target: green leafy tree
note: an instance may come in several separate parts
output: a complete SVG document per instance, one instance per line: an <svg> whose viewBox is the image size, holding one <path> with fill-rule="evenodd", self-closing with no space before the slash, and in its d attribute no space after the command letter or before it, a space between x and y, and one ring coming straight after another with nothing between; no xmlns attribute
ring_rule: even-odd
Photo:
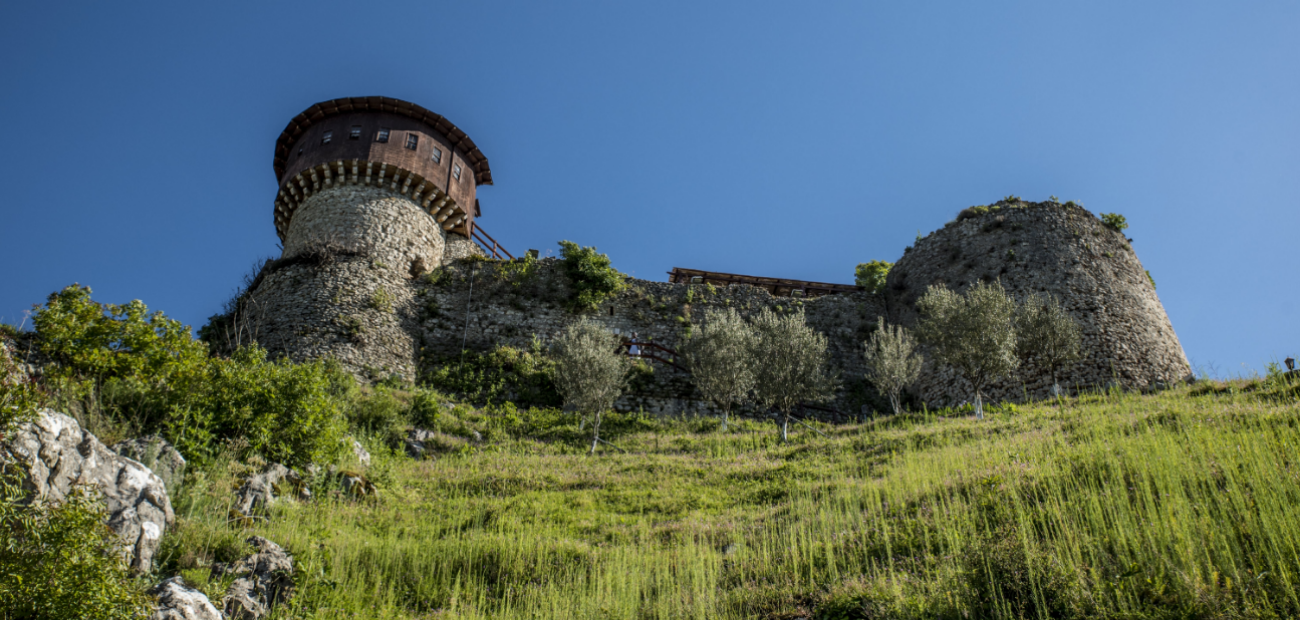
<svg viewBox="0 0 1300 620"><path fill-rule="evenodd" d="M918 324L918 337L931 347L936 360L948 365L969 382L975 391L976 418L983 419L983 389L991 383L1013 372L1019 365L1017 354L1016 305L997 282L991 284L979 283L960 295L942 286L932 286L917 303L921 318Z"/></svg>
<svg viewBox="0 0 1300 620"><path fill-rule="evenodd" d="M590 414L594 417L593 433L590 454L594 454L600 439L599 434L602 412L610 408L621 393L627 381L628 364L625 357L618 354L618 340L598 324L584 318L562 331L551 343L551 354L555 361L555 384L566 405L572 406L583 415Z"/></svg>
<svg viewBox="0 0 1300 620"><path fill-rule="evenodd" d="M889 325L880 316L877 329L864 344L864 354L867 370L865 377L881 392L887 395L895 415L902 413L901 400L901 391L916 381L922 369L923 357L919 352L917 343L906 329L900 325Z"/></svg>
<svg viewBox="0 0 1300 620"><path fill-rule="evenodd" d="M563 262L565 272L574 290L570 305L573 310L593 310L604 300L626 288L626 276L610 266L610 260L607 255L597 252L595 247L581 247L577 244L569 241L560 241L561 250L560 255Z"/></svg>
<svg viewBox="0 0 1300 620"><path fill-rule="evenodd" d="M754 385L754 373L752 353L755 340L755 332L734 309L708 310L703 321L680 349L686 367L690 370L693 382L703 395L723 409L721 429L727 430L729 412L733 404L744 404Z"/></svg>
<svg viewBox="0 0 1300 620"><path fill-rule="evenodd" d="M802 404L830 401L838 382L827 366L827 337L807 326L802 310L789 314L780 314L765 308L751 321L756 335L753 351L756 400L765 407L782 413L781 440L788 443L788 430L791 413Z"/></svg>
<svg viewBox="0 0 1300 620"><path fill-rule="evenodd" d="M894 264L881 260L874 260L867 263L858 264L855 270L855 281L857 285L863 287L872 293L879 293L885 290L886 279L889 271Z"/></svg>
<svg viewBox="0 0 1300 620"><path fill-rule="evenodd" d="M151 610L141 582L133 579L118 537L104 525L108 517L105 506L82 487L75 487L63 502L31 498L23 485L24 471L13 467L0 468L0 573L0 617L18 619L122 619L146 617Z"/></svg>
<svg viewBox="0 0 1300 620"><path fill-rule="evenodd" d="M1016 320L1018 335L1018 349L1022 360L1036 359L1037 364L1048 371L1053 381L1052 394L1059 398L1061 392L1058 377L1061 368L1081 358L1081 329L1078 324L1053 296L1035 293L1028 297L1018 310Z"/></svg>

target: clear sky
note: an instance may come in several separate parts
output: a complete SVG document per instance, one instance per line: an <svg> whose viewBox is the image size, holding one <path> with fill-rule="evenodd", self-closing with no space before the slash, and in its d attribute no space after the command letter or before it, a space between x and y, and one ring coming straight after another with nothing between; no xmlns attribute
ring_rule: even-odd
<svg viewBox="0 0 1300 620"><path fill-rule="evenodd" d="M849 283L856 263L898 257L917 235L940 227L962 208L1015 194L1030 200L1074 199L1093 212L1120 212L1193 365L1221 375L1242 373L1300 351L1296 254L1300 191L1300 3L1156 2L624 2L315 2L7 3L0 25L0 108L5 146L0 152L0 320L18 324L29 307L72 281L90 285L102 302L141 300L197 328L218 310L256 260L279 254L272 221L274 141L291 117L316 102L344 96L384 95L416 102L449 118L471 136L489 158L496 185L481 187L482 227L517 254L529 248L555 251L561 238L600 248L621 271L659 281L672 266Z"/></svg>

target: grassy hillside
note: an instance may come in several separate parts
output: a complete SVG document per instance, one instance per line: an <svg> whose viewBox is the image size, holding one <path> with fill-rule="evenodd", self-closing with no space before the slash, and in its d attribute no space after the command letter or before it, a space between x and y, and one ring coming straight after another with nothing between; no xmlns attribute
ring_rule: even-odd
<svg viewBox="0 0 1300 620"><path fill-rule="evenodd" d="M232 488L249 465L219 459L191 476L175 501L180 525L167 537L167 565L216 594L224 584L206 582L206 563L238 554L238 541L251 532L279 542L295 554L301 568L299 596L279 617L376 618L1262 618L1300 616L1300 436L1296 392L1286 384L1237 383L1188 386L1157 395L1105 394L998 411L985 420L929 414L882 418L862 425L819 427L824 436L801 426L790 445L779 445L774 427L749 420L720 433L713 420L614 416L601 431L618 447L588 458L575 417L553 411L445 409L433 421L447 436L435 461L415 461L388 451L378 436L369 442L376 459L363 473L379 485L377 496L356 500L322 483L313 503L282 502L265 521L230 523ZM483 442L465 441L472 429L483 434Z"/></svg>

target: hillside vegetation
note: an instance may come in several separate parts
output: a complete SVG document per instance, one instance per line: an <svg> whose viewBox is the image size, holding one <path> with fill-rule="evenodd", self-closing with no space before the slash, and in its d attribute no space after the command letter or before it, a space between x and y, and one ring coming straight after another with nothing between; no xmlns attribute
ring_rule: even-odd
<svg viewBox="0 0 1300 620"><path fill-rule="evenodd" d="M475 410L463 405L436 416L448 437L447 450L432 461L415 461L377 449L368 473L382 488L375 497L354 501L328 492L311 504L280 503L268 520L248 524L249 531L283 543L301 562L302 594L279 617L380 618L1276 618L1300 616L1300 527L1296 391L1281 382L1188 386L1158 395L1100 394L997 411L980 422L967 416L912 414L799 432L784 446L771 425L745 420L720 433L715 420L611 416L603 432L616 446L589 458L575 416L547 411ZM244 536L227 522L231 488L242 465L225 460L193 477L179 499L180 526L169 542L173 567L204 584L204 562L219 557ZM453 439L472 428L485 436L478 444Z"/></svg>
<svg viewBox="0 0 1300 620"><path fill-rule="evenodd" d="M36 334L0 333L43 359L39 382L5 361L0 378L0 427L26 415L43 402L68 411L106 441L155 432L174 442L191 462L180 486L169 490L177 516L149 575L131 575L120 561L103 554L108 534L91 524L103 518L90 503L25 505L13 472L0 470L0 523L6 531L0 574L25 579L0 581L0 606L6 617L30 617L34 597L63 617L126 617L87 610L86 575L95 575L99 609L136 608L147 585L179 573L217 601L230 583L210 580L212 564L242 557L250 534L273 540L295 555L296 597L273 611L274 618L1123 618L1300 618L1299 382L1274 369L1266 379L1199 383L1149 395L1112 391L1019 406L990 406L984 420L953 410L902 413L852 425L792 425L788 444L771 421L672 418L606 413L594 455L590 423L559 409L467 404L428 388L393 384L361 387L334 363L270 361L255 346L218 359L173 321L137 302L117 307L91 302L88 289L74 286L57 293L35 314ZM235 511L235 489L273 460L299 467L315 499L278 501L266 514ZM434 458L416 461L402 453L403 438L412 426L434 432L423 442ZM358 438L373 456L364 466L349 448Z"/></svg>

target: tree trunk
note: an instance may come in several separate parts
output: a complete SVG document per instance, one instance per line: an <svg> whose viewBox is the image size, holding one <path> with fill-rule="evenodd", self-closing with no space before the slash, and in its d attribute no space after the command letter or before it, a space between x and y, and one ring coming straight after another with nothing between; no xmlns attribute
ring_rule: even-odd
<svg viewBox="0 0 1300 620"><path fill-rule="evenodd" d="M594 455L598 442L600 441L599 436L599 430L601 418L601 413L598 411L595 416L593 427L593 439L589 455Z"/></svg>
<svg viewBox="0 0 1300 620"><path fill-rule="evenodd" d="M1060 403L1061 391L1060 386L1056 374L1053 370L1052 375L1053 384L1052 389L1053 396L1058 402L1058 407Z"/></svg>
<svg viewBox="0 0 1300 620"><path fill-rule="evenodd" d="M720 430L725 433L728 429L728 422L730 402L724 408Z"/></svg>
<svg viewBox="0 0 1300 620"><path fill-rule="evenodd" d="M781 437L782 443L788 444L788 432L790 417L789 413L785 412L783 415L783 420L781 426Z"/></svg>
<svg viewBox="0 0 1300 620"><path fill-rule="evenodd" d="M982 394L981 390L977 389L976 392L975 403L975 407L976 419L980 420L984 419L983 410L983 405Z"/></svg>
<svg viewBox="0 0 1300 620"><path fill-rule="evenodd" d="M901 402L900 395L896 392L892 392L889 394L889 398L894 414L897 415L901 414Z"/></svg>

